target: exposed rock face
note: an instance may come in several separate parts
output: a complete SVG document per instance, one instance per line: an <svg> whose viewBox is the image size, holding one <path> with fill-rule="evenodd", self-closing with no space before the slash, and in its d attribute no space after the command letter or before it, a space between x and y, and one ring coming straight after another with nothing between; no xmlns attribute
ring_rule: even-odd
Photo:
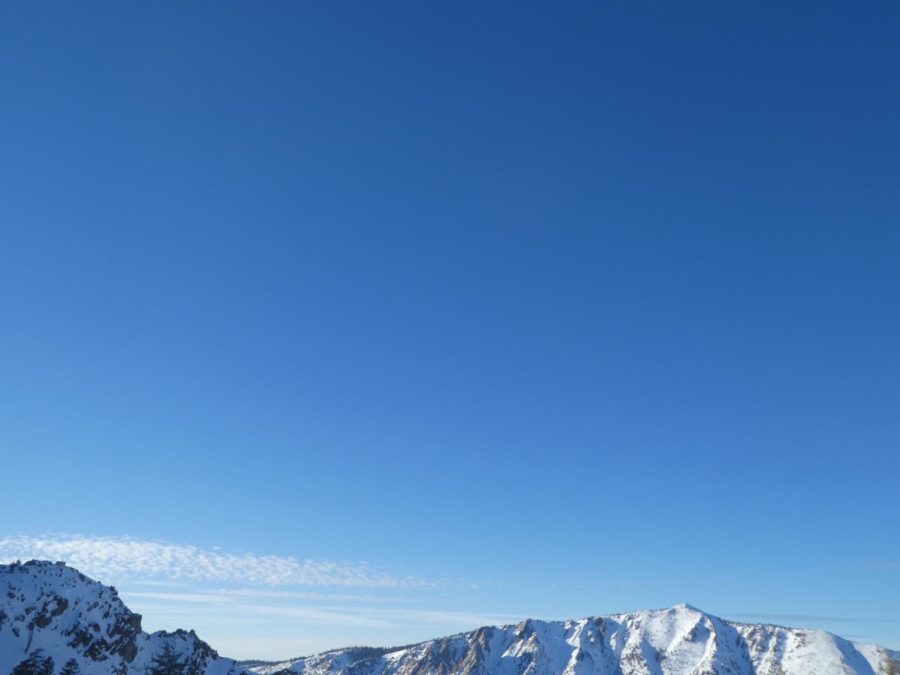
<svg viewBox="0 0 900 675"><path fill-rule="evenodd" d="M340 650L285 663L253 667L262 675L684 675L892 675L899 655L879 647L855 644L825 632L728 622L685 605L668 609L560 622L526 621L516 625L480 629L463 634L393 650Z"/></svg>
<svg viewBox="0 0 900 675"><path fill-rule="evenodd" d="M0 675L8 675L19 664L36 652L43 659L50 657L58 668L71 659L75 659L82 675L125 673L143 674L153 672L154 662L165 649L173 653L173 662L186 675L236 675L245 671L229 659L223 659L191 631L144 633L141 629L141 616L130 611L119 598L115 589L98 583L62 563L32 561L24 564L0 565Z"/></svg>

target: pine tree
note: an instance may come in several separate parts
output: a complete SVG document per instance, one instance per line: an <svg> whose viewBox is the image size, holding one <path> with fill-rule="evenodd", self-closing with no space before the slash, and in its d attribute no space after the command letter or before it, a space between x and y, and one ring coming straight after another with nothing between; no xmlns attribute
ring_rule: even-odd
<svg viewBox="0 0 900 675"><path fill-rule="evenodd" d="M186 665L178 656L171 644L167 642L160 653L153 657L152 663L147 671L147 675L185 675Z"/></svg>
<svg viewBox="0 0 900 675"><path fill-rule="evenodd" d="M60 675L81 675L80 668L77 661L73 658L67 661L60 672Z"/></svg>
<svg viewBox="0 0 900 675"><path fill-rule="evenodd" d="M51 656L47 656L41 663L38 671L38 675L53 675L55 666L54 661Z"/></svg>
<svg viewBox="0 0 900 675"><path fill-rule="evenodd" d="M206 659L202 653L198 652L193 657L189 659L185 665L186 667L186 675L203 675L206 671Z"/></svg>
<svg viewBox="0 0 900 675"><path fill-rule="evenodd" d="M13 669L11 675L36 675L38 671L38 661L33 654L21 662Z"/></svg>
<svg viewBox="0 0 900 675"><path fill-rule="evenodd" d="M28 658L19 663L13 670L11 675L53 675L54 664L52 657L42 658L42 650L38 649L30 654Z"/></svg>

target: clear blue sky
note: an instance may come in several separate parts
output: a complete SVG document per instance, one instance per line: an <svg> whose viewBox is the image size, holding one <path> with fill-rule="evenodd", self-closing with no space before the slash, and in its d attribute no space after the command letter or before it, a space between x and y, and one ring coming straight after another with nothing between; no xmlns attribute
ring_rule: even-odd
<svg viewBox="0 0 900 675"><path fill-rule="evenodd" d="M555 618L690 602L714 613L820 627L900 647L900 88L900 5L884 2L265 3L6 3L0 12L0 356L0 444L5 501L0 536L124 538L290 560L366 562L378 573L425 580L366 601L391 610ZM467 621L348 629L319 617L320 638L290 642L311 628L300 621L276 647L261 620L253 643L215 644L225 653L281 656L349 642L399 642L464 628ZM359 602L290 578L266 587L351 616ZM210 617L184 617L216 638Z"/></svg>

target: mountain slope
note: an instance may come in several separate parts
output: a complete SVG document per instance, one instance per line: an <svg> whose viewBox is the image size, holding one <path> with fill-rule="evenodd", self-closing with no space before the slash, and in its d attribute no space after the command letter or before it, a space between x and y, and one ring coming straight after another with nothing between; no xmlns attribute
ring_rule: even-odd
<svg viewBox="0 0 900 675"><path fill-rule="evenodd" d="M335 651L290 662L251 668L261 675L535 675L885 675L900 671L896 664L897 654L879 647L851 643L827 632L728 622L683 604L674 608L560 622L525 621L517 625L479 628L475 631L394 650L352 649Z"/></svg>
<svg viewBox="0 0 900 675"><path fill-rule="evenodd" d="M40 664L50 657L58 673L71 658L83 675L142 674L176 664L187 675L237 675L245 671L232 660L222 658L191 631L146 633L141 630L141 617L128 609L119 598L115 590L90 579L62 563L33 561L23 564L0 565L0 675L8 675L18 665L32 656Z"/></svg>
<svg viewBox="0 0 900 675"><path fill-rule="evenodd" d="M97 583L62 563L32 561L24 564L0 565L0 675L8 675L30 657L36 666L30 672L39 674L48 656L53 662L53 672L58 674L71 659L82 675L295 675L889 675L900 675L900 655L880 647L853 643L826 632L728 622L683 604L673 608L559 622L528 620L516 625L480 628L471 632L396 649L358 648L338 650L279 664L243 664L221 657L191 631L146 633L141 630L141 617L124 606L114 588Z"/></svg>

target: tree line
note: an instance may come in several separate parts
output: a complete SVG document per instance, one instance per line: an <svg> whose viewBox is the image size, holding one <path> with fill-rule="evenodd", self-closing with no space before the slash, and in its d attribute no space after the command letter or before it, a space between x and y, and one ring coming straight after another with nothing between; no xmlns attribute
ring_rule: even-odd
<svg viewBox="0 0 900 675"><path fill-rule="evenodd" d="M142 669L141 675L203 675L206 669L204 660L199 656L193 659L180 657L173 647L167 643L160 652L153 657L150 664ZM44 656L43 651L39 649L33 652L13 669L10 675L81 675L81 670L76 658L69 659L57 672L54 660L51 656ZM128 667L124 664L120 664L111 670L111 675L129 675Z"/></svg>

